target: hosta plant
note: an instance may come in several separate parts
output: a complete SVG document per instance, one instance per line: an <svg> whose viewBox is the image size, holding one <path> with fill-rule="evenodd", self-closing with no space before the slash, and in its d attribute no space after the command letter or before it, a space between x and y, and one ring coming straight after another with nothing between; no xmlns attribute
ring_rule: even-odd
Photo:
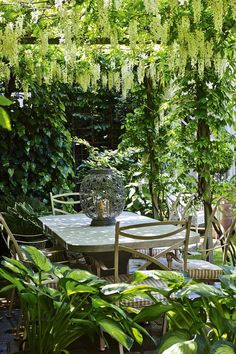
<svg viewBox="0 0 236 354"><path fill-rule="evenodd" d="M236 272L234 268L224 267L225 274L220 277L220 287L194 281L183 274L175 272L163 271L153 271L152 276L166 281L166 289L156 289L165 297L163 302L158 301L153 305L142 309L135 318L135 321L140 322L154 320L158 319L164 313L167 317L169 330L163 338L160 346L157 352L159 354L163 353L168 354L174 353L185 354L220 354L224 353L231 354L235 353L236 349ZM134 279L135 282L143 280L148 276L137 272Z"/></svg>
<svg viewBox="0 0 236 354"><path fill-rule="evenodd" d="M30 246L23 246L22 248L28 260L26 264L14 259L5 258L0 269L0 276L10 282L7 288L15 287L18 293L22 309L24 324L26 332L26 344L25 349L27 353L34 354L53 354L70 353L66 349L70 344L83 335L88 334L91 339L96 335L101 336L107 334L114 338L127 349L129 350L135 341L141 344L143 336L146 332L140 325L133 321L126 311L118 306L113 298L108 295L104 295L103 287L107 285L105 281L86 271L77 269L71 269L66 266L57 266L52 264L43 254L40 250ZM54 288L49 285L54 283Z"/></svg>

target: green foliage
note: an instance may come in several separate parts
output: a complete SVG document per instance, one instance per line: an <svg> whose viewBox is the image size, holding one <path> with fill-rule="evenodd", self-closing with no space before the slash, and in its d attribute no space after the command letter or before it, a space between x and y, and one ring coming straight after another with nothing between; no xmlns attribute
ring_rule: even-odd
<svg viewBox="0 0 236 354"><path fill-rule="evenodd" d="M165 298L165 303L157 301L155 305L142 309L134 319L138 322L158 319L160 315L165 313L167 317L169 326L169 330L162 340L157 353L192 353L196 354L207 353L234 353L236 348L235 327L235 308L236 304L235 269L231 267L224 267L227 274L220 276L220 281L221 287L219 288L207 284L196 282L177 272L154 271L145 277L149 276L163 280L166 284L166 291L159 291Z"/></svg>
<svg viewBox="0 0 236 354"><path fill-rule="evenodd" d="M146 78L143 85L136 85L133 97L133 108L134 112L127 115L124 125L124 132L120 146L120 150L124 151L129 147L136 149L139 162L139 170L135 171L140 174L140 181L143 181L142 185L146 184L146 191L150 196L152 207L152 212L155 218L162 219L168 217L168 207L166 201L168 195L173 194L184 189L189 192L196 190L196 182L194 178L189 175L189 167L183 157L173 145L175 128L173 122L166 116L164 107L166 102L165 94L167 89L164 86L161 80L158 82L152 82L150 78ZM148 58L146 65L151 65L153 58ZM157 62L163 59L161 54L156 57Z"/></svg>
<svg viewBox="0 0 236 354"><path fill-rule="evenodd" d="M150 195L148 187L147 177L141 171L141 162L139 149L130 147L125 149L117 150L105 150L101 151L97 148L92 147L86 140L76 138L75 140L77 144L82 144L87 148L88 154L88 158L81 163L77 170L77 177L80 182L90 169L103 168L110 168L114 170L123 177L126 191L126 209L135 212L139 212L142 214L151 215L151 204Z"/></svg>
<svg viewBox="0 0 236 354"><path fill-rule="evenodd" d="M88 140L92 145L104 148L117 146L118 141L119 139L121 122L124 118L126 113L129 108L128 101L121 101L119 92L117 94L114 90L102 89L100 86L98 90L89 89L88 92L83 92L79 85L61 85L63 84L57 86L57 93L62 99L65 106L65 111L68 121L69 127L73 136L77 135L81 138Z"/></svg>
<svg viewBox="0 0 236 354"><path fill-rule="evenodd" d="M5 109L3 107L7 106L8 106L12 104L12 101L3 96L0 96L0 125L1 126L6 129L11 130L11 126L10 121L8 114ZM1 106L3 106L2 108Z"/></svg>
<svg viewBox="0 0 236 354"><path fill-rule="evenodd" d="M60 354L73 342L80 337L86 334L88 334L92 341L95 335L104 335L101 331L113 337L127 349L129 350L135 341L141 344L142 340L142 334L147 332L135 322L134 322L125 310L116 305L111 297L104 295L103 289L105 285L105 281L86 271L77 269L71 269L65 266L59 267L54 265L44 256L42 252L33 247L25 246L22 248L28 259L33 267L26 267L19 261L13 259L5 258L0 269L0 275L17 288L22 308L24 320L24 324L27 334L27 348L30 353L41 354L47 354L51 353ZM57 284L56 288L46 286L53 282Z"/></svg>
<svg viewBox="0 0 236 354"><path fill-rule="evenodd" d="M215 184L213 190L214 196L216 199L224 196L225 200L233 204L234 206L236 203L236 185L235 176L234 176L229 179L225 180Z"/></svg>
<svg viewBox="0 0 236 354"><path fill-rule="evenodd" d="M43 201L47 199L50 191L56 193L61 191L65 192L73 189L73 162L71 154L71 138L66 126L65 109L60 97L45 88L35 88L31 93L31 97L28 101L24 101L24 106L20 107L17 101L13 104L11 117L12 121L12 131L1 130L0 148L1 152L0 161L1 166L0 175L0 189L2 197L13 195L15 196L24 195L37 197Z"/></svg>
<svg viewBox="0 0 236 354"><path fill-rule="evenodd" d="M172 130L173 138L171 142L171 150L175 150L177 155L184 161L186 166L198 173L198 191L201 198L209 203L212 198L212 194L219 175L225 173L232 164L234 154L232 148L235 143L235 137L226 130L226 125L233 125L234 116L230 96L234 90L234 86L232 82L232 74L231 70L226 71L223 78L219 79L212 68L206 70L203 78L200 77L198 72L189 67L186 71L184 77L175 81L178 88L173 94L171 99L166 107L168 108L167 117L172 123L174 129Z"/></svg>
<svg viewBox="0 0 236 354"><path fill-rule="evenodd" d="M24 235L39 234L43 234L44 232L42 225L38 220L39 214L33 209L31 205L24 203L15 203L14 207L8 206L7 210L4 214L4 218L6 221L12 233Z"/></svg>

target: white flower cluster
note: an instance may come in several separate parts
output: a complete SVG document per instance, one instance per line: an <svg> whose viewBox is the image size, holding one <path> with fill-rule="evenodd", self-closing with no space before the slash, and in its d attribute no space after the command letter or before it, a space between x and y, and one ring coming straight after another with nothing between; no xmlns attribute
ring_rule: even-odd
<svg viewBox="0 0 236 354"><path fill-rule="evenodd" d="M185 16L183 16L180 23L178 25L178 35L180 43L185 44L188 40L190 28L190 24L189 17Z"/></svg>
<svg viewBox="0 0 236 354"><path fill-rule="evenodd" d="M8 23L5 28L5 31L0 33L0 35L1 51L2 57L5 57L9 62L11 66L15 67L15 69L17 69L19 64L18 49L18 38L19 38L18 34L14 28L14 27L13 23Z"/></svg>
<svg viewBox="0 0 236 354"><path fill-rule="evenodd" d="M201 18L201 14L202 8L201 0L192 0L192 6L193 10L194 20L195 23L199 23Z"/></svg>
<svg viewBox="0 0 236 354"><path fill-rule="evenodd" d="M106 5L108 4L103 2L106 0L97 0L98 16L98 24L101 29L101 35L104 37L109 37L111 32L111 27L109 19L109 6Z"/></svg>
<svg viewBox="0 0 236 354"><path fill-rule="evenodd" d="M41 40L40 47L40 53L42 56L43 57L45 56L48 50L48 33L46 32L41 32L40 39Z"/></svg>
<svg viewBox="0 0 236 354"><path fill-rule="evenodd" d="M152 82L153 87L156 87L157 71L156 67L156 63L155 62L151 62L147 70L147 74L148 78L150 78Z"/></svg>
<svg viewBox="0 0 236 354"><path fill-rule="evenodd" d="M150 24L150 30L155 42L158 42L160 40L161 36L162 27L161 22L161 18L160 14L156 14L158 15L154 16Z"/></svg>
<svg viewBox="0 0 236 354"><path fill-rule="evenodd" d="M236 18L236 0L231 0L230 4L232 13L235 20Z"/></svg>
<svg viewBox="0 0 236 354"><path fill-rule="evenodd" d="M121 8L122 4L122 0L114 0L114 5L117 10L120 8Z"/></svg>
<svg viewBox="0 0 236 354"><path fill-rule="evenodd" d="M101 69L99 64L94 63L90 66L91 78L91 86L95 89L97 88L98 82L100 79Z"/></svg>
<svg viewBox="0 0 236 354"><path fill-rule="evenodd" d="M133 63L127 60L126 60L122 66L121 68L122 84L122 96L124 100L126 98L128 93L133 87L134 78L133 67Z"/></svg>
<svg viewBox="0 0 236 354"><path fill-rule="evenodd" d="M131 48L135 48L137 40L138 34L138 24L136 20L131 20L129 24L128 32L130 45Z"/></svg>
<svg viewBox="0 0 236 354"><path fill-rule="evenodd" d="M137 68L137 75L138 83L141 84L143 83L145 74L145 64L143 60L140 60Z"/></svg>
<svg viewBox="0 0 236 354"><path fill-rule="evenodd" d="M145 8L146 12L149 14L153 14L153 15L157 14L158 10L158 0L143 0L143 1Z"/></svg>
<svg viewBox="0 0 236 354"><path fill-rule="evenodd" d="M215 1L213 0L212 3L211 10L212 10L214 25L217 32L220 33L222 32L223 18L224 15L223 0L219 0Z"/></svg>

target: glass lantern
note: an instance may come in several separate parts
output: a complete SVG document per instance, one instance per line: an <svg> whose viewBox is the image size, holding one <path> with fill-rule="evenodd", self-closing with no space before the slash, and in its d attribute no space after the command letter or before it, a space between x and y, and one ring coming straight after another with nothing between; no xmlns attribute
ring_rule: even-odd
<svg viewBox="0 0 236 354"><path fill-rule="evenodd" d="M111 225L115 224L116 220L115 218L122 212L125 204L125 199L124 188L123 183L121 177L116 174L110 169L104 169L100 170L96 169L97 170L91 170L89 174L82 180L80 190L80 194L81 208L84 213L91 219L92 217L91 226L102 226Z"/></svg>

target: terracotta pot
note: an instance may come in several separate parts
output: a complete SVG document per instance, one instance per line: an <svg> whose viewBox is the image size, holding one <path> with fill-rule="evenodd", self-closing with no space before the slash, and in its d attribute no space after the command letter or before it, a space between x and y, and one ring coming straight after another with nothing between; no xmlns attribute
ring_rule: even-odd
<svg viewBox="0 0 236 354"><path fill-rule="evenodd" d="M226 202L219 205L220 213L220 221L222 226L223 226L225 230L229 227L232 221L234 215L233 208L234 204Z"/></svg>

